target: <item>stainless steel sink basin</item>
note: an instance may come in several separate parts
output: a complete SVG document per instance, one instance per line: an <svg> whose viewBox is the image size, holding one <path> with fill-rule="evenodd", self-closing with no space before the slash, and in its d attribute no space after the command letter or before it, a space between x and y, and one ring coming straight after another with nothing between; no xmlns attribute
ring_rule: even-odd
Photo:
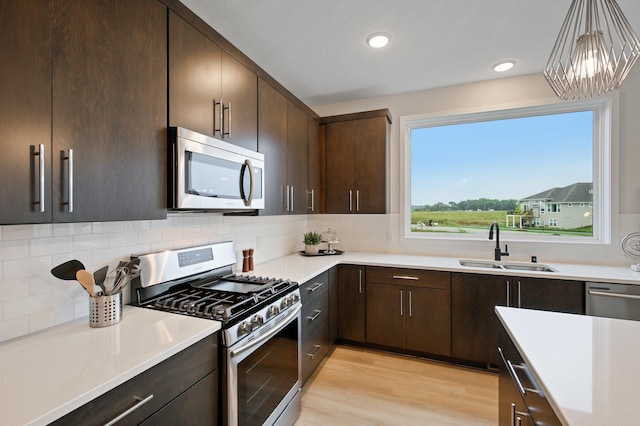
<svg viewBox="0 0 640 426"><path fill-rule="evenodd" d="M548 265L533 263L504 262L498 261L467 259L460 259L459 262L461 266L473 268L501 269L508 270L528 271L545 272L558 272Z"/></svg>

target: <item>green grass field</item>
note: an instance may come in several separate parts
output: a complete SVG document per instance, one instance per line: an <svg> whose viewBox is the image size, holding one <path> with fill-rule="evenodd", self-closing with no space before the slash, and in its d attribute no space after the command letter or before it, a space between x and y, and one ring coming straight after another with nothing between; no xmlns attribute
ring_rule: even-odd
<svg viewBox="0 0 640 426"><path fill-rule="evenodd" d="M505 223L507 211L435 211L431 212L419 211L415 211L411 213L411 224L416 225L419 221L427 225L430 219L436 226L426 227L422 229L413 229L413 232L439 232L464 233L465 230L487 228L495 221L501 226L501 230L516 232L539 233L561 235L592 236L592 227L587 227L579 229L566 230L555 228L541 228L543 227L521 229L511 228L506 228ZM441 228L457 228L454 230Z"/></svg>

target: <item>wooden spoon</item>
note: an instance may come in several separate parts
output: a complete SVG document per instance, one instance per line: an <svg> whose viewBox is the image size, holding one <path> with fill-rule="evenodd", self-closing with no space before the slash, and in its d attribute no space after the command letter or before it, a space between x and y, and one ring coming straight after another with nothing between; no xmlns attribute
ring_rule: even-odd
<svg viewBox="0 0 640 426"><path fill-rule="evenodd" d="M86 270L83 269L76 272L76 278L79 283L83 286L92 297L96 297L96 294L94 290L95 284L93 274Z"/></svg>

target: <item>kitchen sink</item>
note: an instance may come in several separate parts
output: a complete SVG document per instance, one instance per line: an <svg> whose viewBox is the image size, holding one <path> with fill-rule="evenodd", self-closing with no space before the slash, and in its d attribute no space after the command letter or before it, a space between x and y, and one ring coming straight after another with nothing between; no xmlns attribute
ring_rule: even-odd
<svg viewBox="0 0 640 426"><path fill-rule="evenodd" d="M530 263L507 262L483 260L465 259L460 259L459 262L461 266L473 268L501 269L510 270L545 272L557 272L555 269L547 265L542 264Z"/></svg>

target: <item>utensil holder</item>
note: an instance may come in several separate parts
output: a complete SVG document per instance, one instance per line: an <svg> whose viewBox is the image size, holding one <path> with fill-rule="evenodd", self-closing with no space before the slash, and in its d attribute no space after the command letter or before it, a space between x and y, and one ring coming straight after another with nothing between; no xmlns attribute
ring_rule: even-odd
<svg viewBox="0 0 640 426"><path fill-rule="evenodd" d="M112 295L103 295L95 297L90 297L90 310L89 321L90 327L98 328L113 325L119 323L122 317L123 307L122 292L119 292Z"/></svg>

